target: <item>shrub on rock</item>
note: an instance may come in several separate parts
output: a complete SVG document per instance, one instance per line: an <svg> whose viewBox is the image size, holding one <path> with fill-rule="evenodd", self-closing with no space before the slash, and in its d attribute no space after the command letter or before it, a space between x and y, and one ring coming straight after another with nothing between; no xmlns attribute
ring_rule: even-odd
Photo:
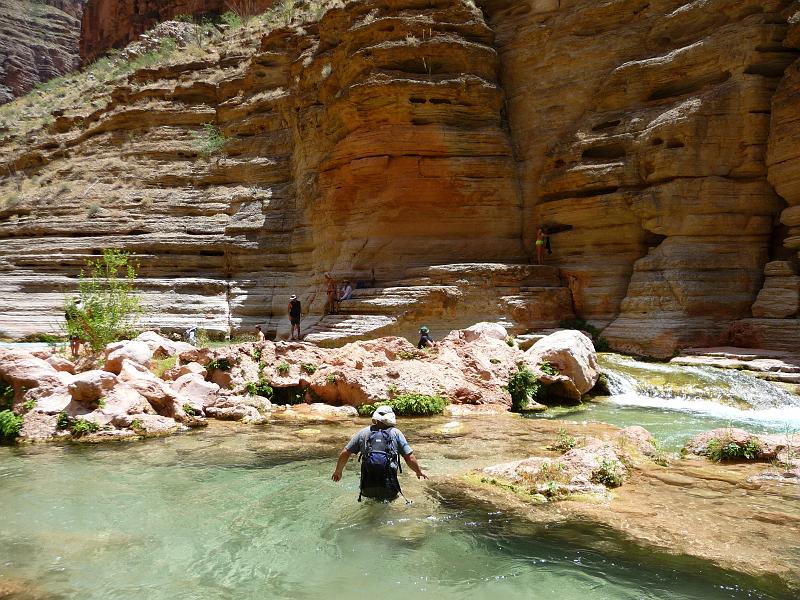
<svg viewBox="0 0 800 600"><path fill-rule="evenodd" d="M437 395L429 395L413 393L400 394L387 401L374 404L369 404L361 405L358 409L359 415L364 416L371 416L378 406L391 406L397 416L428 416L441 414L448 403L447 399Z"/></svg>

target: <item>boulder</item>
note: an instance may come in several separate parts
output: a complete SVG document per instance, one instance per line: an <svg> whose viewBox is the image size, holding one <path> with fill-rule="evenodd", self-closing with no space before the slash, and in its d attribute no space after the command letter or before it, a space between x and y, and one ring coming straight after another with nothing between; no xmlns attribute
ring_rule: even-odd
<svg viewBox="0 0 800 600"><path fill-rule="evenodd" d="M463 332L465 341L470 342L474 341L479 338L495 339L505 342L508 336L507 330L501 324L486 322L481 322L464 329Z"/></svg>
<svg viewBox="0 0 800 600"><path fill-rule="evenodd" d="M699 433L686 443L685 450L695 455L709 455L709 445L713 440L722 445L735 444L740 447L755 450L752 460L772 460L786 454L791 449L796 450L800 445L800 435L766 434L755 434L739 428L720 428Z"/></svg>
<svg viewBox="0 0 800 600"><path fill-rule="evenodd" d="M19 350L0 349L0 381L6 382L14 389L16 402L21 400L26 391L33 388L39 388L40 394L45 394L52 390L63 388L64 380L58 371L45 360L35 357L29 353Z"/></svg>
<svg viewBox="0 0 800 600"><path fill-rule="evenodd" d="M103 398L103 402L93 411L83 417L98 423L102 426L112 423L114 419L122 415L145 413L151 413L155 412L145 398L134 389L127 384L121 383L116 386Z"/></svg>
<svg viewBox="0 0 800 600"><path fill-rule="evenodd" d="M119 373L122 367L122 361L126 359L143 366L148 364L152 357L152 353L148 345L141 341L133 340L129 341L119 342L107 346L104 352L106 358L104 368L104 370L114 373Z"/></svg>
<svg viewBox="0 0 800 600"><path fill-rule="evenodd" d="M546 362L557 369L561 376L566 376L575 387L565 385L563 380L559 379L553 380L561 383L560 388L570 399L579 400L581 396L593 388L599 378L600 372L593 344L590 338L577 330L561 330L547 336L535 343L530 349L525 352L525 359L533 368L538 370L540 364Z"/></svg>
<svg viewBox="0 0 800 600"><path fill-rule="evenodd" d="M66 372L71 374L75 374L76 368L74 364L70 361L60 356L56 355L52 355L45 360L57 371Z"/></svg>
<svg viewBox="0 0 800 600"><path fill-rule="evenodd" d="M125 359L122 364L118 378L145 398L159 414L175 418L176 410L181 407L177 405L178 394L173 388L144 367Z"/></svg>
<svg viewBox="0 0 800 600"><path fill-rule="evenodd" d="M95 402L105 395L117 385L118 381L117 376L107 371L93 370L78 374L68 386L68 389L72 397L76 402L87 405Z"/></svg>
<svg viewBox="0 0 800 600"><path fill-rule="evenodd" d="M57 417L35 410L31 410L23 415L23 423L19 435L19 441L26 442L34 442L45 441L53 437L57 430Z"/></svg>
<svg viewBox="0 0 800 600"><path fill-rule="evenodd" d="M175 380L171 385L173 390L177 392L185 401L198 411L202 410L207 406L213 406L217 401L220 388L217 384L205 381L201 376L195 373L188 373Z"/></svg>
<svg viewBox="0 0 800 600"><path fill-rule="evenodd" d="M235 405L233 406L210 406L205 409L207 416L222 420L248 420L248 422L259 421L263 418L257 409L252 406L242 405Z"/></svg>
<svg viewBox="0 0 800 600"><path fill-rule="evenodd" d="M167 358L185 352L191 351L195 349L191 344L181 341L176 341L170 340L160 335L153 331L146 331L137 336L135 340L146 344L151 352L153 358Z"/></svg>
<svg viewBox="0 0 800 600"><path fill-rule="evenodd" d="M206 368L198 362L189 362L189 363L174 367L166 371L163 375L163 379L167 381L173 381L188 373L194 373L200 375L203 379L208 375Z"/></svg>
<svg viewBox="0 0 800 600"><path fill-rule="evenodd" d="M143 413L137 414L126 414L116 416L113 420L113 425L116 427L133 429L136 434L148 437L154 437L168 435L178 430L180 426L174 419L162 416Z"/></svg>

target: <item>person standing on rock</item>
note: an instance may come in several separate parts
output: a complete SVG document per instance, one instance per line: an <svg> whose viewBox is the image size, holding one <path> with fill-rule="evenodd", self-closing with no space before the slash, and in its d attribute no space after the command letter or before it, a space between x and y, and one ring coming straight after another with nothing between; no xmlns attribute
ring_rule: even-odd
<svg viewBox="0 0 800 600"><path fill-rule="evenodd" d="M261 325L256 325L255 328L255 332L256 340L257 342L261 342L265 341L265 336L262 330Z"/></svg>
<svg viewBox="0 0 800 600"><path fill-rule="evenodd" d="M329 273L325 273L324 275L326 283L326 297L325 314L336 314L338 294L338 288L336 279Z"/></svg>
<svg viewBox="0 0 800 600"><path fill-rule="evenodd" d="M300 340L301 304L296 295L291 295L288 307L288 312L291 328L290 340ZM295 334L295 329L296 331L296 337Z"/></svg>
<svg viewBox="0 0 800 600"><path fill-rule="evenodd" d="M77 358L80 352L82 340L81 336L78 331L81 308L81 299L77 298L68 304L65 313L65 318L67 325L67 332L69 336L70 350L73 358Z"/></svg>
<svg viewBox="0 0 800 600"><path fill-rule="evenodd" d="M541 227L537 229L536 241L535 241L537 260L537 264L542 265L544 261L544 254L546 243L547 243L545 233Z"/></svg>
<svg viewBox="0 0 800 600"><path fill-rule="evenodd" d="M407 465L413 470L419 479L428 479L428 476L418 463L411 448L402 432L396 428L396 418L391 406L379 406L372 415L372 425L361 430L355 434L341 452L331 479L335 482L340 482L345 465L354 453L360 453L361 469L360 491L358 501L365 497L383 501L392 501L402 494L397 475L400 470L399 457L402 456Z"/></svg>

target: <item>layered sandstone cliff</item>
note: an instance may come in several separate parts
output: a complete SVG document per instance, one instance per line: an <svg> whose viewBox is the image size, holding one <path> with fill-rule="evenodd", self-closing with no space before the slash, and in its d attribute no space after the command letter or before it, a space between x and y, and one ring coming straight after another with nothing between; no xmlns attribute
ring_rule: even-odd
<svg viewBox="0 0 800 600"><path fill-rule="evenodd" d="M84 258L110 245L139 253L146 289L163 308L160 325L195 322L226 330L265 321L277 329L290 292L299 291L318 339L409 329L422 319L452 327L473 320L502 319L520 329L553 325L573 312L602 326L615 347L644 354L669 355L679 346L725 342L733 322L776 304L769 292L753 312L768 261L787 263L768 272L796 274L796 143L795 62L800 44L794 31L797 3L786 0L612 0L525 0L366 0L330 9L321 19L263 33L248 28L227 41L173 58L166 66L138 69L110 93L94 95L94 105L58 113L49 135L8 141L3 194L20 196L0 210L6 317L0 335L18 335L43 329L42 311L52 311ZM323 306L322 274L329 270L360 283L355 300L314 326ZM196 138L204 123L214 123L227 138L223 154L202 156ZM547 267L530 266L536 228L543 224L555 232ZM784 290L796 280L768 282L765 288ZM22 294L34 300L28 310L16 305Z"/></svg>
<svg viewBox="0 0 800 600"><path fill-rule="evenodd" d="M86 0L43 0L35 2L30 0L0 0L0 103L7 102L30 91L36 85L74 70L79 66L78 48L80 37L80 21Z"/></svg>

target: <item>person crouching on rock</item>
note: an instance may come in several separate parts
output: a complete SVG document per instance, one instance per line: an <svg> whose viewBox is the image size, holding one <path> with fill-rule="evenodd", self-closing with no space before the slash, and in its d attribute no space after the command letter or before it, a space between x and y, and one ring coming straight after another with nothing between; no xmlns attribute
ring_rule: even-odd
<svg viewBox="0 0 800 600"><path fill-rule="evenodd" d="M379 406L372 415L372 425L356 433L340 453L332 478L336 482L341 480L343 470L352 454L360 453L361 475L359 501L364 497L385 501L391 501L402 495L397 474L401 469L399 461L400 455L420 479L429 479L427 475L418 463L405 437L400 430L396 428L396 418L391 406Z"/></svg>
<svg viewBox="0 0 800 600"><path fill-rule="evenodd" d="M430 334L429 330L426 326L422 326L419 331L420 337L417 347L419 349L424 349L430 347L434 347L435 343L432 338Z"/></svg>

